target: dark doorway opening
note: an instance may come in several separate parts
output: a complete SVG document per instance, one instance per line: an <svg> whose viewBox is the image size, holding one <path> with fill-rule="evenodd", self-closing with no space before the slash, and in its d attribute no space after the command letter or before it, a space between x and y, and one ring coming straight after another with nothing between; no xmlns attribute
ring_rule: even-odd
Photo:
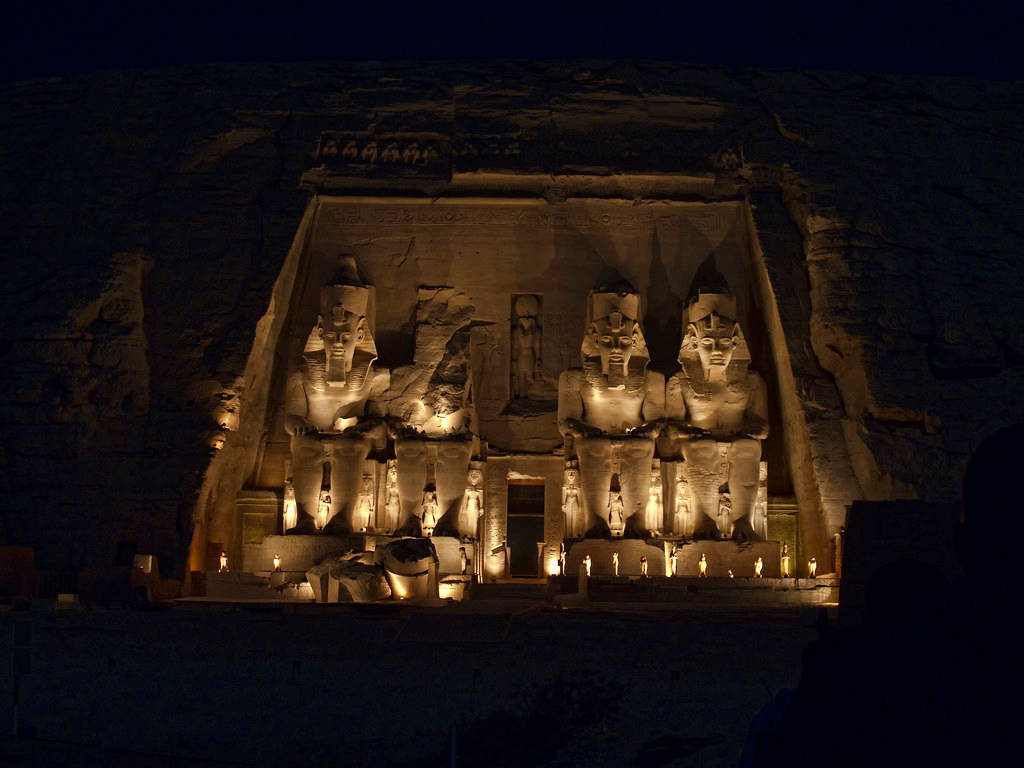
<svg viewBox="0 0 1024 768"><path fill-rule="evenodd" d="M508 544L510 548L509 572L512 577L537 577L539 573L538 543L543 542L544 526L544 485L542 480L519 480L508 483Z"/></svg>

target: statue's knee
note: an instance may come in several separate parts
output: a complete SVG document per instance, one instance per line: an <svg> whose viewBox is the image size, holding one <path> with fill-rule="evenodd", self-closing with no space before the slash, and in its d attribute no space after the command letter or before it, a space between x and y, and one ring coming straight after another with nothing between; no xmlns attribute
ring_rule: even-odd
<svg viewBox="0 0 1024 768"><path fill-rule="evenodd" d="M426 453L426 446L422 443L418 441L409 442L401 441L395 444L396 457L399 461L403 460L413 462L423 458Z"/></svg>
<svg viewBox="0 0 1024 768"><path fill-rule="evenodd" d="M624 443L622 449L624 454L629 458L633 460L641 460L649 457L653 457L654 447L654 442L652 438L651 440L629 440Z"/></svg>
<svg viewBox="0 0 1024 768"><path fill-rule="evenodd" d="M685 461L694 464L706 464L717 461L718 457L718 446L716 440L706 439L693 440L685 441L683 445L683 453Z"/></svg>
<svg viewBox="0 0 1024 768"><path fill-rule="evenodd" d="M759 461L761 454L761 446L760 441L749 438L741 438L733 442L730 446L730 458L734 461L741 460L748 460Z"/></svg>

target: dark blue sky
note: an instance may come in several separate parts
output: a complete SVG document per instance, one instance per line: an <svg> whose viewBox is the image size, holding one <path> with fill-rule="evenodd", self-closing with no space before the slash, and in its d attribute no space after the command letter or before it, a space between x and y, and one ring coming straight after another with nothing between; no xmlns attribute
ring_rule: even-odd
<svg viewBox="0 0 1024 768"><path fill-rule="evenodd" d="M606 1L541 3L534 0L491 2L406 2L402 0L366 0L362 2L302 3L280 0L272 6L254 2L115 2L91 0L45 2L18 2L0 21L1 80L8 81L77 74L98 70L226 61L291 61L371 59L590 58L654 58L724 66L763 66L853 71L956 75L1000 79L1024 79L1024 9L987 2L938 1L913 3L786 0L759 3Z"/></svg>

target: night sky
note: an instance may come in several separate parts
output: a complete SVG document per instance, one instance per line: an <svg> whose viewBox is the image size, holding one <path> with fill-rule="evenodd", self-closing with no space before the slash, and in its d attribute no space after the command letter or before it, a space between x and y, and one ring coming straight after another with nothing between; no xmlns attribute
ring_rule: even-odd
<svg viewBox="0 0 1024 768"><path fill-rule="evenodd" d="M578 2L491 1L465 2L365 2L302 3L176 2L42 1L17 3L0 21L0 78L3 82L79 74L106 69L143 68L199 63L334 60L643 58L681 61L705 65L950 75L998 79L1024 79L1024 7L1004 8L992 2L831 2L719 2L637 2L633 0Z"/></svg>

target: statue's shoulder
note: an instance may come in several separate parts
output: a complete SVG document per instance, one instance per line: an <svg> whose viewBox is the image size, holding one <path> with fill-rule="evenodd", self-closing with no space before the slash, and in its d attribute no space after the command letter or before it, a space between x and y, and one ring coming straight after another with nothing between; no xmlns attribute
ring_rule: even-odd
<svg viewBox="0 0 1024 768"><path fill-rule="evenodd" d="M385 391L390 387L391 379L391 374L390 369L384 368L379 368L373 367L372 372L371 387L373 392L377 393Z"/></svg>
<svg viewBox="0 0 1024 768"><path fill-rule="evenodd" d="M753 370L748 369L746 379L747 386L752 390L766 387L765 381L760 374Z"/></svg>

